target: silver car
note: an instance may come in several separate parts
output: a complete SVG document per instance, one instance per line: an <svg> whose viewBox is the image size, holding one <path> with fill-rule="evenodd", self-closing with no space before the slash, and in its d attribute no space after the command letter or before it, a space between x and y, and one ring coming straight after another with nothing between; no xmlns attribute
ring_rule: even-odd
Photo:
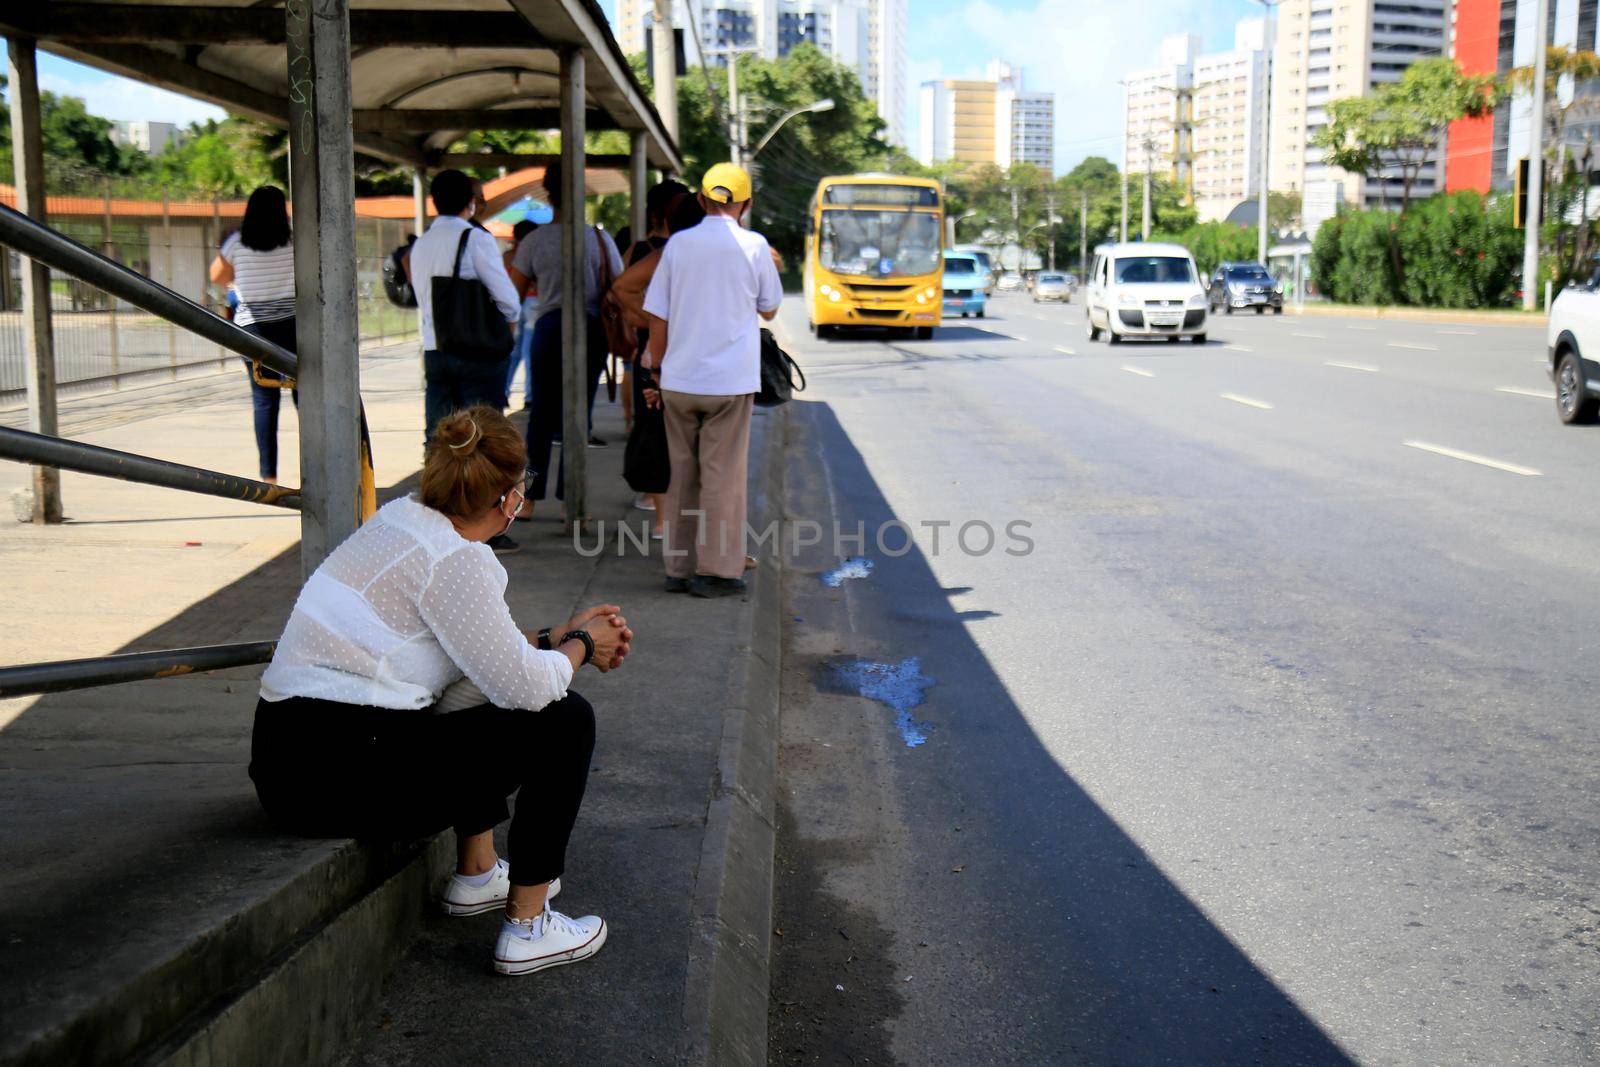
<svg viewBox="0 0 1600 1067"><path fill-rule="evenodd" d="M1014 291L1022 289L1025 283L1021 273L1007 271L1001 275L995 287L1000 291Z"/></svg>
<svg viewBox="0 0 1600 1067"><path fill-rule="evenodd" d="M1074 288L1067 275L1047 272L1038 274L1033 289L1033 301L1037 303L1051 301L1070 303Z"/></svg>

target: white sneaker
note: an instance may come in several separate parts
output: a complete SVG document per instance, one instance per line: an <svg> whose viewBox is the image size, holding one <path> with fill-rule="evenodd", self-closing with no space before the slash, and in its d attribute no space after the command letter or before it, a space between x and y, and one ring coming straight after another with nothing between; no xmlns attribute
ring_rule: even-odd
<svg viewBox="0 0 1600 1067"><path fill-rule="evenodd" d="M606 941L608 929L603 920L596 915L574 919L547 907L540 916L525 920L504 922L495 950L494 967L497 972L508 975L521 975L586 959L598 952Z"/></svg>
<svg viewBox="0 0 1600 1067"><path fill-rule="evenodd" d="M467 916L480 914L505 905L510 889L509 864L500 858L488 882L480 886L470 884L457 875L452 875L440 899L441 906L446 914L454 916ZM560 879L552 880L547 893L547 901L554 898L560 891Z"/></svg>

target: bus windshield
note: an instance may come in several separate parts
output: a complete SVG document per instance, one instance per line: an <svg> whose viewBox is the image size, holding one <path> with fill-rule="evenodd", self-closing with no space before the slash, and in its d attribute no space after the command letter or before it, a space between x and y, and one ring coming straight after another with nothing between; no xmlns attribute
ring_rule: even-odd
<svg viewBox="0 0 1600 1067"><path fill-rule="evenodd" d="M818 260L824 268L842 275L889 277L926 275L940 271L941 241L939 217L932 213L897 210L832 210L822 211Z"/></svg>

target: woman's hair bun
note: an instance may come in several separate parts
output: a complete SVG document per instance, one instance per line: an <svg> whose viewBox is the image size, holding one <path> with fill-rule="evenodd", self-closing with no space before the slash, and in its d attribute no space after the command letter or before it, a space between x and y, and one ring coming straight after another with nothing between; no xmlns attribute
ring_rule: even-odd
<svg viewBox="0 0 1600 1067"><path fill-rule="evenodd" d="M442 419L435 430L435 435L439 442L447 447L451 456L458 459L464 459L473 455L483 438L481 425L467 412L456 412Z"/></svg>

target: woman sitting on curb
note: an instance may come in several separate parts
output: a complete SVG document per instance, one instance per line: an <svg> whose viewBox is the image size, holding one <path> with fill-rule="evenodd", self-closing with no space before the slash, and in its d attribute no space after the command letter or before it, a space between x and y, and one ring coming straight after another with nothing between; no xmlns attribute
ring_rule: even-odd
<svg viewBox="0 0 1600 1067"><path fill-rule="evenodd" d="M495 951L496 971L523 974L587 958L602 947L608 930L600 917L568 918L547 905L559 888L568 840L584 795L595 733L592 707L568 686L581 665L591 664L604 673L622 664L633 636L615 605L593 607L559 627L525 633L516 627L504 598L508 577L486 542L506 530L523 504L527 478L523 438L499 411L481 406L443 418L428 443L419 493L390 502L328 557L304 585L262 684L254 728L250 774L268 816L283 830L301 835L409 839L455 827L458 862L441 904L449 915L472 915L505 906L505 919ZM495 853L492 828L508 818L507 796L519 794L508 837L510 866ZM475 706L449 711L463 690L482 694Z"/></svg>

